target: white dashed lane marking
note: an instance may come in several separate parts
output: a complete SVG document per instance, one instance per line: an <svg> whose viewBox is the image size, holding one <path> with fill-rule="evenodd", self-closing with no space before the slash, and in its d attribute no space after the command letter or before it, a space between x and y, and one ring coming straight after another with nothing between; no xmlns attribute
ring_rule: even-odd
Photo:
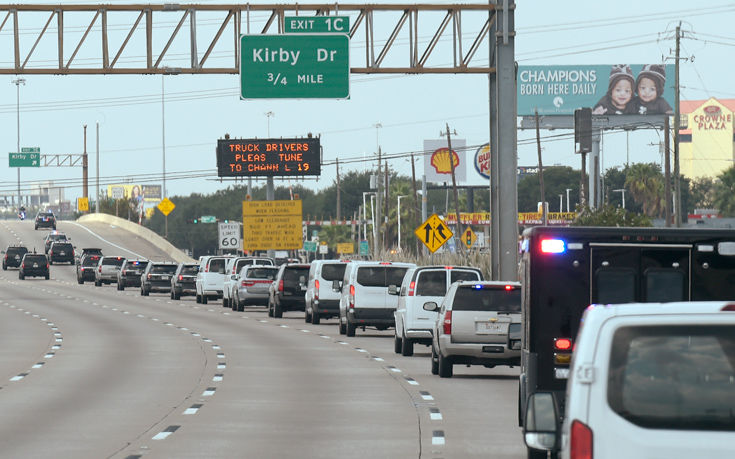
<svg viewBox="0 0 735 459"><path fill-rule="evenodd" d="M201 404L195 404L188 408L182 413L185 415L192 415L197 413L199 409L204 405Z"/></svg>
<svg viewBox="0 0 735 459"><path fill-rule="evenodd" d="M434 400L433 396L431 396L429 392L425 391L421 391L419 392L423 400L427 400L428 401L430 400Z"/></svg>
<svg viewBox="0 0 735 459"><path fill-rule="evenodd" d="M202 394L202 396L211 396L215 394L216 388L212 387L208 387Z"/></svg>
<svg viewBox="0 0 735 459"><path fill-rule="evenodd" d="M445 440L444 431L440 430L437 430L432 432L432 445L443 445L445 444Z"/></svg>
<svg viewBox="0 0 735 459"><path fill-rule="evenodd" d="M443 417L438 408L431 408L429 409L430 415L430 419L435 421L437 420L441 420L444 418Z"/></svg>
<svg viewBox="0 0 735 459"><path fill-rule="evenodd" d="M152 437L152 440L163 440L165 439L177 430L178 430L180 426L169 426L168 428L163 431Z"/></svg>
<svg viewBox="0 0 735 459"><path fill-rule="evenodd" d="M415 380L414 379L409 377L405 377L406 382L411 385L419 385L419 383Z"/></svg>

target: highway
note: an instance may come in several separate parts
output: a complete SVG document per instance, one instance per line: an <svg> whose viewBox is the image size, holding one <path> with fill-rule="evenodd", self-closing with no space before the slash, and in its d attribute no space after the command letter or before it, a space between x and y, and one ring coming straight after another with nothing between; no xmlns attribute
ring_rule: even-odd
<svg viewBox="0 0 735 459"><path fill-rule="evenodd" d="M95 287L93 283L77 284L74 266L53 264L50 281L39 278L19 279L15 268L0 273L0 458L58 457L63 458L267 458L298 457L323 458L518 458L527 456L517 420L518 368L455 367L451 380L430 375L430 349L419 345L413 358L393 353L393 331L358 330L355 338L340 336L334 318L317 325L305 323L303 313L287 312L282 319L268 318L264 307L250 307L237 314L215 302L200 306L191 296L175 302L165 293L142 297L137 287L118 292L114 286ZM167 260L165 253L146 240L109 225L59 221L58 230L67 233L76 247L101 247L104 254ZM0 221L0 247L18 242L42 252L46 230L33 231L33 221Z"/></svg>

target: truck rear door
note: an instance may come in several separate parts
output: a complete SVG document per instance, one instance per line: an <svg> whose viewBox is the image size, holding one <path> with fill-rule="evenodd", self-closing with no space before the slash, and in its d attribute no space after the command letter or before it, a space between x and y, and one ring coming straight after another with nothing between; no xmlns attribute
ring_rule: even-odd
<svg viewBox="0 0 735 459"><path fill-rule="evenodd" d="M590 243L590 303L613 304L632 302L660 302L687 301L691 300L690 283L690 265L692 246L687 244L658 244Z"/></svg>

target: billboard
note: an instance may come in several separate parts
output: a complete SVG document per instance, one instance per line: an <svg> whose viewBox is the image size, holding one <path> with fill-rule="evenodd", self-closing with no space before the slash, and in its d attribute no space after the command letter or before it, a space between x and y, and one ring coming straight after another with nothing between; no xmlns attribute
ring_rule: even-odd
<svg viewBox="0 0 735 459"><path fill-rule="evenodd" d="M451 171L452 163L449 161L454 161L455 177L457 183L466 181L466 139L452 139L452 150L451 155L448 149L446 139L439 139L437 140L424 140L424 173L428 182L441 183L452 183Z"/></svg>
<svg viewBox="0 0 735 459"><path fill-rule="evenodd" d="M287 176L320 176L321 154L319 138L292 138L288 139L219 139L217 146L217 165L219 177L244 177Z"/></svg>
<svg viewBox="0 0 735 459"><path fill-rule="evenodd" d="M517 77L518 116L533 116L537 108L539 115L573 115L575 108L590 107L593 115L650 115L673 114L674 98L674 89L673 85L674 65L650 64L617 64L605 65L519 66Z"/></svg>
<svg viewBox="0 0 735 459"><path fill-rule="evenodd" d="M107 197L114 199L133 199L137 201L158 202L162 199L162 189L161 185L120 184L107 185Z"/></svg>

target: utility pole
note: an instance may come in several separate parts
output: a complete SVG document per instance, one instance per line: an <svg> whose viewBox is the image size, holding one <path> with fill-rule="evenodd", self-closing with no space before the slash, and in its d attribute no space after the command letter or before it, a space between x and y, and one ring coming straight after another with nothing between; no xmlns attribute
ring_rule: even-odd
<svg viewBox="0 0 735 459"><path fill-rule="evenodd" d="M99 173L100 175L99 168L99 122L96 122L96 188L95 195L96 193L95 202L95 212L99 214L99 194L100 196L99 189Z"/></svg>
<svg viewBox="0 0 735 459"><path fill-rule="evenodd" d="M675 74L675 89L676 93L675 98L674 121L674 169L675 191L675 226L680 227L682 222L681 211L680 165L679 158L679 142L680 120L680 81L679 77L680 65L680 39L681 21L676 28Z"/></svg>
<svg viewBox="0 0 735 459"><path fill-rule="evenodd" d="M19 78L11 81L16 85L17 89L17 148L16 152L21 153L20 140L20 125L19 102L19 89L21 84L25 85L26 81L24 78ZM17 167L17 181L18 203L18 211L20 211L21 203L21 197L20 174L20 167ZM17 22L17 16L16 19Z"/></svg>
<svg viewBox="0 0 735 459"><path fill-rule="evenodd" d="M671 227L671 176L670 153L670 137L669 116L667 115L664 119L664 153L665 175L665 227Z"/></svg>
<svg viewBox="0 0 735 459"><path fill-rule="evenodd" d="M336 171L337 193L337 201L336 218L338 222L341 221L341 188L340 184L339 165L339 161L340 160L336 159Z"/></svg>
<svg viewBox="0 0 735 459"><path fill-rule="evenodd" d="M418 227L417 214L418 199L417 190L414 157L411 153L412 182L413 198L413 204L411 207L411 224L413 228ZM416 245L416 254L419 255L419 241L417 237L415 241Z"/></svg>
<svg viewBox="0 0 735 459"><path fill-rule="evenodd" d="M87 142L87 126L85 123L83 126L84 137L83 138L83 159L82 163L83 173L83 197L88 198L88 165Z"/></svg>
<svg viewBox="0 0 735 459"><path fill-rule="evenodd" d="M381 162L381 149L378 145L378 169L376 178L377 186L376 200L375 213L374 228L378 228L378 232L382 233L382 219L380 214L382 209L381 204L382 191ZM376 236L374 243L374 259L377 260L380 258L380 253L382 249L379 245Z"/></svg>
<svg viewBox="0 0 735 459"><path fill-rule="evenodd" d="M542 217L542 225L547 227L547 212L545 196L545 189L544 185L543 172L542 157L540 139L539 122L538 112L536 108L535 112L536 130L537 149L538 159L539 175L540 187L541 201L542 211L541 209Z"/></svg>
<svg viewBox="0 0 735 459"><path fill-rule="evenodd" d="M458 192L456 184L455 170L454 159L454 153L451 146L451 134L447 122L446 127L446 134L447 138L451 171L452 184L455 209L457 225L457 241L462 236L462 231L458 198ZM462 252L462 244L456 244L458 251ZM454 133L456 136L456 131Z"/></svg>
<svg viewBox="0 0 735 459"><path fill-rule="evenodd" d="M385 178L384 215L384 229L382 237L383 243L383 247L386 247L386 235L388 227L389 203L389 168L386 160L385 170L384 174Z"/></svg>

